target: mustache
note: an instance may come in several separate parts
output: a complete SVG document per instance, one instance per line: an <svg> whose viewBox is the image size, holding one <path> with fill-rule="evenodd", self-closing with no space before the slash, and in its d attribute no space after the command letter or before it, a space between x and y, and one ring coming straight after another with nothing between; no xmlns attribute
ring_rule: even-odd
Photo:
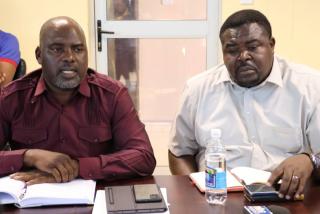
<svg viewBox="0 0 320 214"><path fill-rule="evenodd" d="M239 72L246 70L257 70L257 67L254 65L250 63L246 62L241 62L237 65L236 66L236 71L241 71Z"/></svg>

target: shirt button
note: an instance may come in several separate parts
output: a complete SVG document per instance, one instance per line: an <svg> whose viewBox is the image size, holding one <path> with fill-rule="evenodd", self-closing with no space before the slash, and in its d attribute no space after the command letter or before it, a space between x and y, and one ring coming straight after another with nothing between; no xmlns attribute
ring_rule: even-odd
<svg viewBox="0 0 320 214"><path fill-rule="evenodd" d="M92 176L92 174L90 172L89 175L90 179Z"/></svg>
<svg viewBox="0 0 320 214"><path fill-rule="evenodd" d="M100 139L96 138L94 140L95 143L99 142L99 140Z"/></svg>
<svg viewBox="0 0 320 214"><path fill-rule="evenodd" d="M13 173L15 170L14 166L11 166L10 169Z"/></svg>

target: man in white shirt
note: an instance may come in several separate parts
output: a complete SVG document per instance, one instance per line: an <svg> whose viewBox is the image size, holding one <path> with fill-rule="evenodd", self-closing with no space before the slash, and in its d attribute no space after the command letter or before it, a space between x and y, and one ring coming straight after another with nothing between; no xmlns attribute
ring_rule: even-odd
<svg viewBox="0 0 320 214"><path fill-rule="evenodd" d="M225 21L220 30L220 39L222 46L224 63L192 78L187 82L176 118L173 124L169 148L169 163L172 174L189 174L195 171L205 170L204 155L206 144L212 129L220 129L222 133L222 140L227 152L227 166L231 168L238 166L248 166L273 172L269 180L270 185L282 178L279 196L288 199L299 197L303 192L307 180L318 167L313 160L314 154L320 153L320 111L319 107L320 95L320 73L306 66L294 64L274 56L275 39L273 38L270 23L263 14L255 10L242 10L233 14Z"/></svg>

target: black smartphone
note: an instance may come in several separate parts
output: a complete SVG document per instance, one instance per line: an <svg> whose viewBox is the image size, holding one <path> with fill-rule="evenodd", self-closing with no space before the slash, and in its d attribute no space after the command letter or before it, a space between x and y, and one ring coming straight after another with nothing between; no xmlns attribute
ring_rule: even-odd
<svg viewBox="0 0 320 214"><path fill-rule="evenodd" d="M133 193L135 198L135 202L138 203L158 202L160 202L162 201L162 196L159 188L157 184L142 184L138 185L133 185Z"/></svg>
<svg viewBox="0 0 320 214"><path fill-rule="evenodd" d="M285 200L278 197L278 191L273 187L268 186L265 184L258 183L258 184L245 185L244 188L244 195L249 201L254 202L275 201L280 201Z"/></svg>
<svg viewBox="0 0 320 214"><path fill-rule="evenodd" d="M273 194L277 195L278 193L278 192L273 186L269 186L265 184L259 183L254 183L256 184L246 185L245 184L245 189L251 196L254 195L273 195Z"/></svg>

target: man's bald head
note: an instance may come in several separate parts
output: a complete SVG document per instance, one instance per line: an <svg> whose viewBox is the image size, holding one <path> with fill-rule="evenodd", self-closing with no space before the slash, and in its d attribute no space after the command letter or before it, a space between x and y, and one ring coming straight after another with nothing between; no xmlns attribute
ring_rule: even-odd
<svg viewBox="0 0 320 214"><path fill-rule="evenodd" d="M58 28L64 27L68 28L72 28L77 31L79 33L85 42L85 36L83 30L79 24L73 19L69 17L65 16L57 16L59 17L55 17L48 20L43 24L40 30L40 36L39 34L40 43L40 47L43 40L43 38L45 38L47 32L54 30Z"/></svg>

